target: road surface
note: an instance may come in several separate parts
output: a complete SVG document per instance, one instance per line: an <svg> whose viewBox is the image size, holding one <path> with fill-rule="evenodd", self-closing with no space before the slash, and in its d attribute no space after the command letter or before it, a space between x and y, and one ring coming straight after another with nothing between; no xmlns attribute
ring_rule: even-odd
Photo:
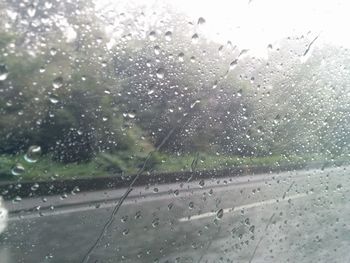
<svg viewBox="0 0 350 263"><path fill-rule="evenodd" d="M212 179L191 182L135 188L126 199L96 248L91 252L88 262L216 262L350 262L350 180L349 167L339 167L321 170L297 171L230 178ZM7 229L0 237L0 263L81 262L98 237L109 218L114 207L126 189L84 193L70 193L66 195L27 199L6 203L10 216Z"/></svg>

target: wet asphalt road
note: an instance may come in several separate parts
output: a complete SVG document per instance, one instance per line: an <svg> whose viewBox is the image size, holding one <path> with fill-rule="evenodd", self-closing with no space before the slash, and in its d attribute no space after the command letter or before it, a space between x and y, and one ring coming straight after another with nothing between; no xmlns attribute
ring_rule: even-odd
<svg viewBox="0 0 350 263"><path fill-rule="evenodd" d="M256 262L350 262L350 175L348 166L321 170L299 171L210 180L174 184L135 188L123 204L99 244L92 252L88 262ZM96 240L108 218L125 189L98 192L81 193L65 197L57 196L42 198L25 199L18 203L9 202L5 205L10 211L10 217L6 231L0 235L0 263L82 262L85 254ZM24 209L28 212L17 213Z"/></svg>

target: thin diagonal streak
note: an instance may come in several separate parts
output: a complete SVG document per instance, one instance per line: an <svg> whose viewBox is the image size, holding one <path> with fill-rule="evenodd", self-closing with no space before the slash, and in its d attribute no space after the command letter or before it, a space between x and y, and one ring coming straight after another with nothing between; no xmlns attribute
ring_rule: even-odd
<svg viewBox="0 0 350 263"><path fill-rule="evenodd" d="M113 222L116 215L122 204L127 197L130 193L134 184L137 180L144 170L152 154L160 149L173 133L176 127L174 127L167 135L158 146L155 150L148 154L148 155L143 165L138 172L130 184L128 188L116 205L113 210L109 218L105 224L100 234L94 243L85 255L82 261L82 263L86 263L89 259L91 254L93 251L99 244L105 234L107 230Z"/></svg>

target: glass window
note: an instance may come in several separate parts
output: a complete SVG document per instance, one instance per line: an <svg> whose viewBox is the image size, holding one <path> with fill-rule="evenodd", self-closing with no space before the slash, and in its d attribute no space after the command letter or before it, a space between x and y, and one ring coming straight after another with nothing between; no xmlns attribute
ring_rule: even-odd
<svg viewBox="0 0 350 263"><path fill-rule="evenodd" d="M349 20L347 1L333 1L221 0L217 1L97 0L0 0L0 261L4 263L86 262L187 262L350 262L349 216L348 193L350 186L348 175L350 160L350 39L346 31Z"/></svg>

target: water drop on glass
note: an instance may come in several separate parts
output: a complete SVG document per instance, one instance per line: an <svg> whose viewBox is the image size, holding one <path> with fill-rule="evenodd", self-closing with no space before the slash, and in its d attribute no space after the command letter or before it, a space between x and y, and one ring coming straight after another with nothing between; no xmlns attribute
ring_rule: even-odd
<svg viewBox="0 0 350 263"><path fill-rule="evenodd" d="M6 65L2 64L0 64L0 81L2 81L6 80L8 75L8 71Z"/></svg>
<svg viewBox="0 0 350 263"><path fill-rule="evenodd" d="M236 68L238 62L236 58L235 60L230 63L230 70L232 70Z"/></svg>
<svg viewBox="0 0 350 263"><path fill-rule="evenodd" d="M24 156L25 161L27 161L29 163L33 163L37 162L41 154L41 147L36 145L32 145L34 146L30 146L27 152Z"/></svg>
<svg viewBox="0 0 350 263"><path fill-rule="evenodd" d="M34 5L30 5L27 10L27 14L31 17L34 17L36 12L36 9Z"/></svg>
<svg viewBox="0 0 350 263"><path fill-rule="evenodd" d="M52 3L47 1L46 1L44 5L46 9L50 9L52 7Z"/></svg>
<svg viewBox="0 0 350 263"><path fill-rule="evenodd" d="M167 31L165 34L165 40L167 41L171 41L172 39L172 32L171 31Z"/></svg>
<svg viewBox="0 0 350 263"><path fill-rule="evenodd" d="M40 184L36 183L32 185L31 188L32 191L36 191L39 187L39 185Z"/></svg>
<svg viewBox="0 0 350 263"><path fill-rule="evenodd" d="M130 118L133 119L136 117L136 114L132 112L130 112L126 115Z"/></svg>
<svg viewBox="0 0 350 263"><path fill-rule="evenodd" d="M199 43L198 42L199 37L197 33L196 32L193 36L192 34L192 43L197 44L195 43Z"/></svg>
<svg viewBox="0 0 350 263"><path fill-rule="evenodd" d="M155 228L159 226L159 218L155 218L152 222L152 226Z"/></svg>
<svg viewBox="0 0 350 263"><path fill-rule="evenodd" d="M137 211L134 217L136 219L142 218L141 217L141 212L139 211Z"/></svg>
<svg viewBox="0 0 350 263"><path fill-rule="evenodd" d="M154 49L154 53L157 55L159 55L161 51L160 47L159 46L155 46Z"/></svg>
<svg viewBox="0 0 350 263"><path fill-rule="evenodd" d="M190 107L191 109L195 107L196 105L200 103L200 100L197 100L191 104Z"/></svg>
<svg viewBox="0 0 350 263"><path fill-rule="evenodd" d="M22 198L20 196L16 196L13 200L13 203L18 203L22 201Z"/></svg>
<svg viewBox="0 0 350 263"><path fill-rule="evenodd" d="M17 176L18 176L24 173L25 172L25 168L19 163L17 163L11 170L12 175Z"/></svg>
<svg viewBox="0 0 350 263"><path fill-rule="evenodd" d="M55 56L57 54L57 50L55 48L51 48L50 51L51 56Z"/></svg>
<svg viewBox="0 0 350 263"><path fill-rule="evenodd" d="M205 24L206 20L202 17L201 16L198 20L197 24L200 25L201 25Z"/></svg>
<svg viewBox="0 0 350 263"><path fill-rule="evenodd" d="M50 102L53 104L57 104L59 101L57 95L51 94L49 97Z"/></svg>
<svg viewBox="0 0 350 263"><path fill-rule="evenodd" d="M223 209L219 209L216 214L216 218L219 219L221 219L222 218L224 213Z"/></svg>
<svg viewBox="0 0 350 263"><path fill-rule="evenodd" d="M180 52L182 53L179 53L178 58L179 61L182 62L184 61L184 53Z"/></svg>
<svg viewBox="0 0 350 263"><path fill-rule="evenodd" d="M63 85L63 79L62 77L58 77L54 79L53 82L53 87L54 89L58 89L62 87Z"/></svg>
<svg viewBox="0 0 350 263"><path fill-rule="evenodd" d="M151 41L155 41L156 39L156 32L155 31L151 31L149 34L149 38Z"/></svg>
<svg viewBox="0 0 350 263"><path fill-rule="evenodd" d="M157 78L162 79L164 78L165 72L163 68L159 68L156 73Z"/></svg>

